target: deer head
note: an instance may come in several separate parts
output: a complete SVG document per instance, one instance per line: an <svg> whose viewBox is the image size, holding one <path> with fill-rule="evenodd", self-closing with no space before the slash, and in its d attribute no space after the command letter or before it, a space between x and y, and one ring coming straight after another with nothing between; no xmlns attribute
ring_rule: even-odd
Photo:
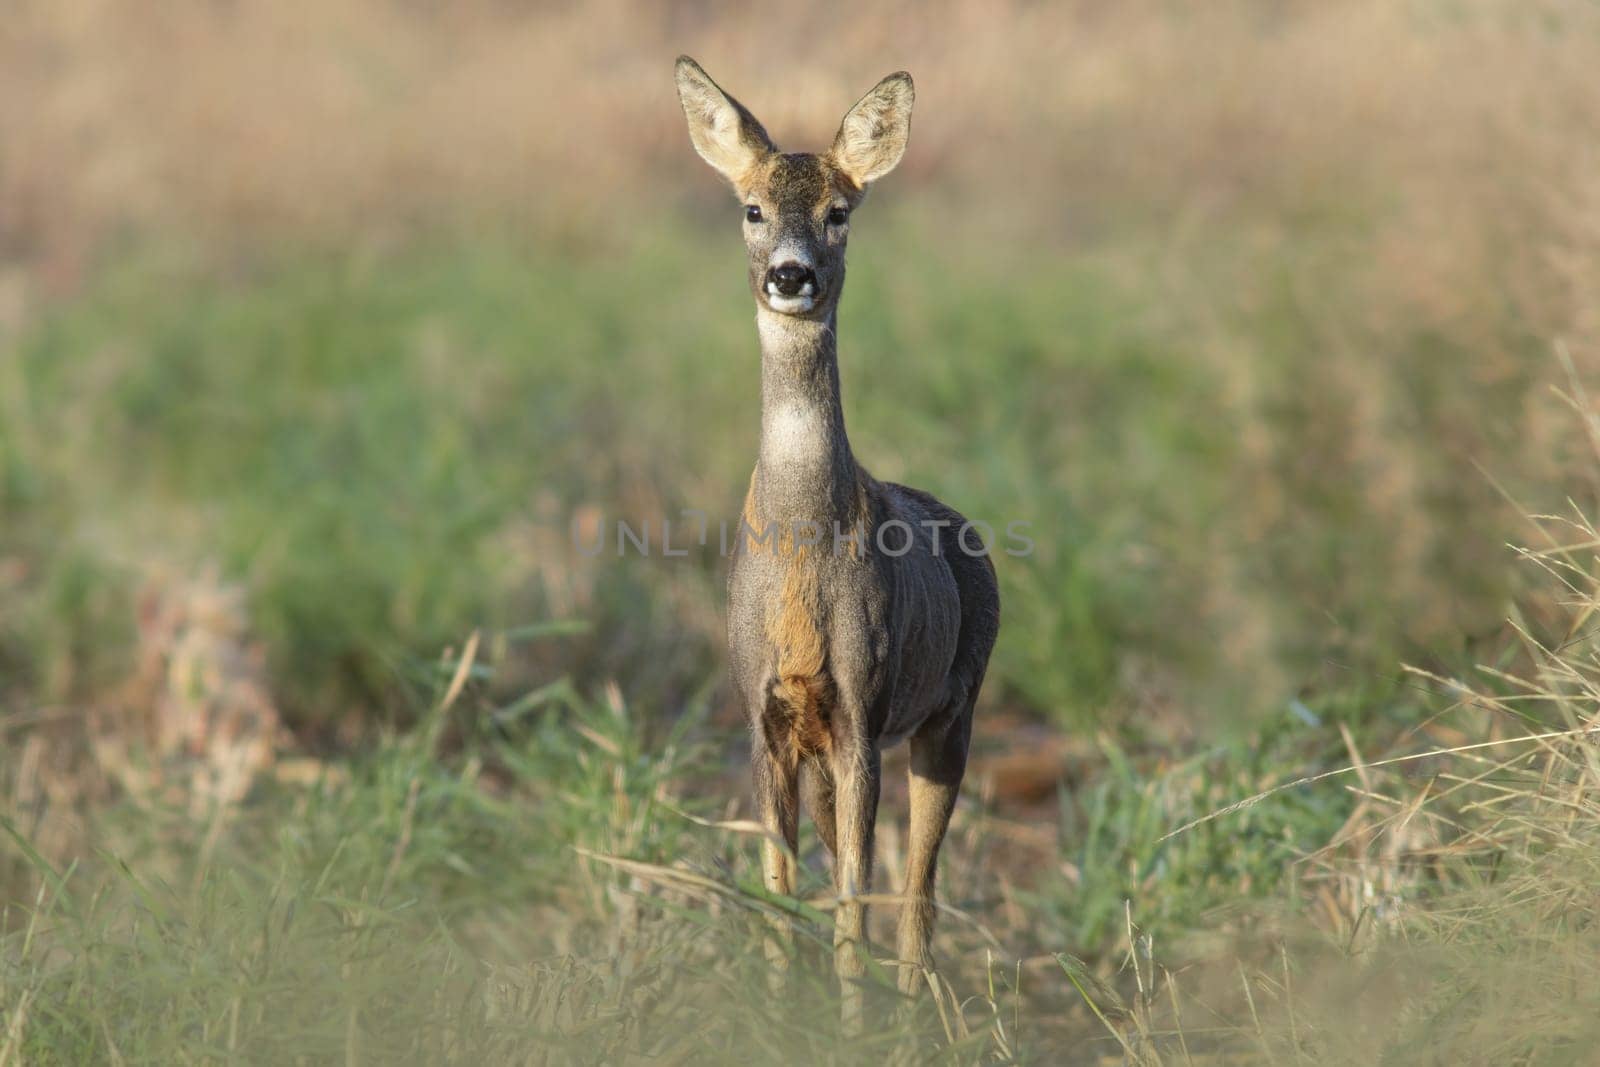
<svg viewBox="0 0 1600 1067"><path fill-rule="evenodd" d="M885 77L847 112L830 150L821 154L780 152L751 112L717 85L693 59L683 55L676 63L676 83L694 147L703 159L727 179L740 199L751 289L759 306L784 315L823 319L833 314L843 286L850 217L871 183L890 172L902 158L908 139L914 92L911 76L903 71Z"/></svg>

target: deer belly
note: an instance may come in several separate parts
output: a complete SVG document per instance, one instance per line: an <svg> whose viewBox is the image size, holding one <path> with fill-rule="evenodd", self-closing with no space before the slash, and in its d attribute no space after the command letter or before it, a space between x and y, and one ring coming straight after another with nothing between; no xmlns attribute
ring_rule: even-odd
<svg viewBox="0 0 1600 1067"><path fill-rule="evenodd" d="M916 731L923 723L945 711L951 700L950 674L958 645L960 618L959 599L952 579L942 583L936 580L919 590L920 595L905 597L900 604L901 636L895 668L893 697L881 740L883 745L891 745Z"/></svg>

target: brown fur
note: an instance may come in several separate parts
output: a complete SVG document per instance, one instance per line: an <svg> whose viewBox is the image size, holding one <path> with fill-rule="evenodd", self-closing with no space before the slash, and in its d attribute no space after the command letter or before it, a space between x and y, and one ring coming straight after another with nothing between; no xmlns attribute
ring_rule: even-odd
<svg viewBox="0 0 1600 1067"><path fill-rule="evenodd" d="M811 212L821 212L841 197L853 206L863 198L864 190L853 182L830 156L801 153L774 153L744 171L739 179L732 183L741 196L748 197L761 193L781 209L798 205Z"/></svg>
<svg viewBox="0 0 1600 1067"><path fill-rule="evenodd" d="M785 574L779 603L768 622L768 639L777 651L775 696L786 710L790 726L790 757L796 761L827 751L834 687L826 671L826 650L820 615L820 597L812 569L799 565L807 546L802 546Z"/></svg>

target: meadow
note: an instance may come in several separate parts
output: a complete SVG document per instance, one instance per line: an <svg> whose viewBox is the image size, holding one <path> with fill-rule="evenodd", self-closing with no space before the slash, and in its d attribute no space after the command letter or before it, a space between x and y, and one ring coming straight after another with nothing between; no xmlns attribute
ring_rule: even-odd
<svg viewBox="0 0 1600 1067"><path fill-rule="evenodd" d="M252 5L29 4L0 39L0 685L0 1063L841 1061L1040 1062L1579 1062L1595 1036L1595 589L1600 253L1596 12L1579 3L1221 4L1198 10L972 4L754 13L717 4L659 13L607 2L572 10L341 0L300 16ZM826 962L830 900L821 848L805 827L799 900L761 890L745 777L748 741L725 682L717 519L737 517L758 429L758 358L733 201L689 149L669 72L690 50L785 143L823 145L846 106L886 71L910 68L920 89L909 157L859 213L841 319L841 373L853 447L876 476L924 486L998 527L1026 523L1033 552L999 559L1004 619L941 881L940 977L913 1013L844 1041ZM892 922L904 808L904 753L889 761L878 861L877 944ZM789 995L767 995L761 933L775 915L798 933ZM666 557L658 537L708 515L711 543ZM653 530L655 552L617 552L615 523ZM870 980L881 1018L894 1017L893 971Z"/></svg>

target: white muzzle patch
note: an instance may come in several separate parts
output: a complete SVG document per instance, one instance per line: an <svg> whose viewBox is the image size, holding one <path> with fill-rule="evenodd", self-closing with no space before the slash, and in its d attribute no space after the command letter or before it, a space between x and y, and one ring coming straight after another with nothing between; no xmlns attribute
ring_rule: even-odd
<svg viewBox="0 0 1600 1067"><path fill-rule="evenodd" d="M810 311L816 304L814 285L809 282L805 283L798 294L791 296L781 294L770 280L766 286L766 295L769 306L774 310L788 314L798 314Z"/></svg>

